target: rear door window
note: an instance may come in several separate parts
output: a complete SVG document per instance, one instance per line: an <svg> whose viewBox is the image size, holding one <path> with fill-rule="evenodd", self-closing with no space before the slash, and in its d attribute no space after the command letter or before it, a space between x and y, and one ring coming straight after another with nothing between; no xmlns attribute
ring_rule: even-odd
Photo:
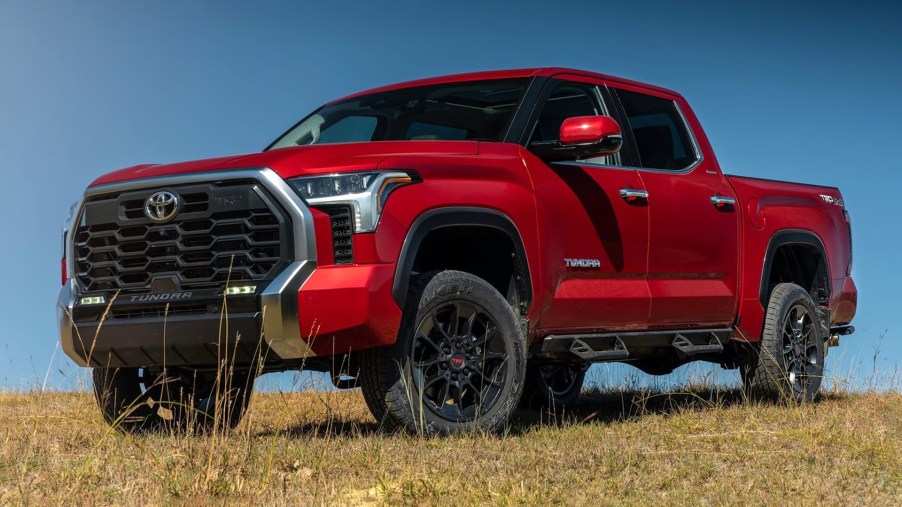
<svg viewBox="0 0 902 507"><path fill-rule="evenodd" d="M686 125L674 101L639 93L612 88L619 99L627 117L639 157L640 167L645 168L671 170L683 170L695 163L698 157Z"/></svg>

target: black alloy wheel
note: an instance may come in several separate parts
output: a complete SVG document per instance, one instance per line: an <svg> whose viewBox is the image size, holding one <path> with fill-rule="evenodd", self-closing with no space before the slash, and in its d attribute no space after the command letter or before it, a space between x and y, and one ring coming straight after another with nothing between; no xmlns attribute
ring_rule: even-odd
<svg viewBox="0 0 902 507"><path fill-rule="evenodd" d="M485 309L467 301L451 300L435 308L421 319L416 328L412 351L412 376L416 392L422 393L423 404L444 419L457 422L472 421L483 411L489 410L497 401L507 373L504 345L497 332L497 324Z"/></svg>
<svg viewBox="0 0 902 507"><path fill-rule="evenodd" d="M795 397L799 397L806 391L812 378L820 378L824 369L820 363L819 348L812 338L816 336L814 331L816 325L813 320L812 316L802 304L797 304L786 314L782 327L784 369L787 374L787 379L791 386Z"/></svg>
<svg viewBox="0 0 902 507"><path fill-rule="evenodd" d="M469 273L450 270L419 275L413 280L397 342L394 346L368 350L362 352L360 382L366 402L377 421L386 429L401 429L424 435L447 434L474 431L494 432L503 427L517 406L522 393L526 367L525 337L516 311L495 288L482 279Z"/></svg>
<svg viewBox="0 0 902 507"><path fill-rule="evenodd" d="M139 433L165 430L174 432L221 430L233 428L239 423L247 409L254 383L254 376L249 371L237 370L216 378L216 373L185 369L111 368L95 368L93 372L94 394L106 422L118 430L127 433Z"/></svg>
<svg viewBox="0 0 902 507"><path fill-rule="evenodd" d="M749 395L754 398L800 402L813 400L819 391L824 373L825 346L824 325L820 321L816 305L810 294L800 286L789 283L781 283L774 288L769 299L761 342L747 348L741 370L745 387Z"/></svg>

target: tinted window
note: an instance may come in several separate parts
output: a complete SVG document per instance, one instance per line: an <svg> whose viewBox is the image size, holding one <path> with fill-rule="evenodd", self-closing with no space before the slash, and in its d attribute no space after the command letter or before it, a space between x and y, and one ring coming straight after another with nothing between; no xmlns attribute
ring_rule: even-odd
<svg viewBox="0 0 902 507"><path fill-rule="evenodd" d="M421 122L413 122L408 129L405 138L411 140L465 140L468 136L467 130L450 126L433 124Z"/></svg>
<svg viewBox="0 0 902 507"><path fill-rule="evenodd" d="M372 140L378 121L374 116L347 116L329 127L321 131L319 141L320 144L326 143L343 142L362 142Z"/></svg>
<svg viewBox="0 0 902 507"><path fill-rule="evenodd" d="M626 113L639 156L641 167L648 168L678 170L687 168L697 160L686 126L673 101L643 94L620 90L615 90Z"/></svg>
<svg viewBox="0 0 902 507"><path fill-rule="evenodd" d="M566 119L572 117L602 115L606 115L607 111L599 100L594 86L587 84L566 82L557 85L554 89L544 105L530 142L543 142L559 140L561 123ZM619 165L619 154L613 154L582 160L586 162L596 164Z"/></svg>
<svg viewBox="0 0 902 507"><path fill-rule="evenodd" d="M301 145L345 142L411 140L466 140L501 141L511 117L527 86L528 79L505 79L486 81L474 81L414 87L364 95L324 106L306 118L275 142L270 149Z"/></svg>

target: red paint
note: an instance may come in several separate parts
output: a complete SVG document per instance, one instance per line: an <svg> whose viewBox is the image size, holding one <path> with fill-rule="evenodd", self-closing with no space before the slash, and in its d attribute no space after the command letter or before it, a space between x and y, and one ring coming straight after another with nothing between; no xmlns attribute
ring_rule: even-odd
<svg viewBox="0 0 902 507"><path fill-rule="evenodd" d="M315 270L298 293L299 321L302 336L317 355L331 355L361 348L361 344L371 347L394 343L401 320L401 313L391 296L391 284L394 272L394 265L384 264L380 265L357 265L321 267Z"/></svg>
<svg viewBox="0 0 902 507"><path fill-rule="evenodd" d="M759 291L766 249L774 234L787 229L808 231L819 237L826 249L832 286L829 303L832 325L849 323L855 315L858 294L848 272L850 237L841 206L827 202L821 195L842 199L837 189L723 175L702 127L684 97L672 91L619 78L571 69L550 68L497 71L434 78L388 86L355 95L427 84L530 76L552 77L634 91L676 101L695 136L703 161L689 171L678 172L592 165L581 163L548 164L519 144L469 141L401 141L304 146L251 154L171 164L134 166L99 177L93 185L146 177L229 168L269 167L283 177L378 169L415 170L423 181L397 189L388 199L376 233L354 235L355 265L333 265L329 216L313 209L319 266L298 293L301 331L317 354L326 355L394 343L401 321L401 310L390 295L396 265L411 224L427 211L445 207L480 207L500 212L515 224L524 246L534 297L528 312L531 341L552 333L735 325L737 339L759 340L764 317ZM613 117L572 118L561 125L562 140L571 143L590 142L621 131ZM600 267L593 269L567 267L564 259L598 259ZM648 200L624 200L619 193L621 189L648 191ZM711 196L734 197L736 206L717 208L710 203Z"/></svg>
<svg viewBox="0 0 902 507"><path fill-rule="evenodd" d="M620 127L614 119L608 116L588 116L584 117L578 117L568 118L562 123L560 131L560 142L563 144L577 144L598 142L606 137L614 135L621 136L621 131Z"/></svg>
<svg viewBox="0 0 902 507"><path fill-rule="evenodd" d="M649 207L643 204L629 204L620 198L619 192L623 187L642 191L644 187L637 170L631 169L594 167L574 164L550 166L521 147L519 154L523 159L534 187L535 213L538 241L533 247L541 262L531 267L537 310L531 318L537 320L542 332L570 331L574 332L585 329L642 329L647 327L650 305L650 296L645 277L647 270ZM563 260L567 258L599 259L601 268L593 270L568 268Z"/></svg>
<svg viewBox="0 0 902 507"><path fill-rule="evenodd" d="M264 152L168 164L136 166L112 172L97 178L91 185L95 185L142 178L211 170L220 170L234 168L269 167L285 178L337 172L371 170L387 157L401 153L427 156L437 154L446 156L478 154L478 142L444 141L387 141L371 143L349 143L291 147Z"/></svg>
<svg viewBox="0 0 902 507"><path fill-rule="evenodd" d="M831 323L835 325L850 323L855 313L857 295L854 284L847 275L851 241L842 208L824 201L821 194L842 199L841 193L836 188L731 176L726 176L739 202L758 201L761 228L743 227L740 276L741 296L739 314L742 318L739 326L741 335L756 342L762 331L764 312L759 297L761 273L764 264L766 251L771 238L780 231L791 230L809 231L817 236L825 247L832 288L830 299Z"/></svg>

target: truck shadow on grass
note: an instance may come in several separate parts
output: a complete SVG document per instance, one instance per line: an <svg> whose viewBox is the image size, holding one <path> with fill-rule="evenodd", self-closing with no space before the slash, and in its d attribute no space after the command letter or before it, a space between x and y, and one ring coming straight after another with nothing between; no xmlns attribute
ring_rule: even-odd
<svg viewBox="0 0 902 507"><path fill-rule="evenodd" d="M665 392L654 390L600 390L594 387L583 391L577 401L572 406L564 407L547 406L540 410L526 411L518 411L512 422L515 431L523 432L538 426L563 426L577 424L612 424L633 421L652 416L664 416L691 411L715 410L742 404L747 401L740 389L708 389Z"/></svg>
<svg viewBox="0 0 902 507"><path fill-rule="evenodd" d="M707 389L666 392L647 390L608 390L590 389L583 391L575 405L563 409L517 410L511 419L506 435L518 436L539 428L597 424L606 425L636 421L649 417L662 416L667 417L678 414L719 410L746 404L767 404L774 405L785 404L778 401L767 402L749 401L741 389ZM370 421L332 419L327 421L307 422L281 430L270 430L259 434L259 436L270 436L276 433L286 436L301 438L332 438L336 437L351 438L393 434L383 425ZM814 403L839 397L840 395L823 393Z"/></svg>
<svg viewBox="0 0 902 507"><path fill-rule="evenodd" d="M666 417L681 414L721 410L744 405L756 405L789 406L789 402L777 400L767 401L749 400L744 392L737 388L706 388L680 391L664 392L652 390L601 390L593 388L583 391L574 406L561 409L547 407L540 411L518 411L512 422L512 434L520 434L540 426L553 426L562 427L570 425L591 424L599 424L606 425L637 421L649 417L661 416ZM823 393L812 404L838 397L838 395Z"/></svg>

